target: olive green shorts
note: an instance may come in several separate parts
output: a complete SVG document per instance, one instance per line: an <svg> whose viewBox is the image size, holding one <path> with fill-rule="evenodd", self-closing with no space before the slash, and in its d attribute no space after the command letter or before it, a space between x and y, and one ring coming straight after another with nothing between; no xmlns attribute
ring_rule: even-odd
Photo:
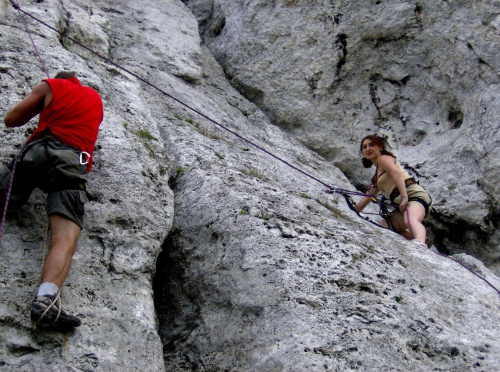
<svg viewBox="0 0 500 372"><path fill-rule="evenodd" d="M49 215L58 214L63 216L78 224L82 229L84 212L84 205L88 200L85 188L88 176L86 165L80 164L80 151L59 141L53 140L39 139L28 144L20 156L16 165L13 184L8 207L19 207L26 203L29 197L35 188L39 188L48 194L47 199L47 210ZM9 186L14 162L0 168L0 193L6 196Z"/></svg>
<svg viewBox="0 0 500 372"><path fill-rule="evenodd" d="M409 201L407 205L418 205L422 208L426 210L425 218L429 217L431 210L431 206L432 202L431 199L427 193L420 185L415 183L407 186L407 192ZM389 215L398 222L400 226L404 226L404 214L398 209L395 210ZM399 195L394 200L394 204L400 205L403 196ZM424 205L424 202L427 206L427 209Z"/></svg>

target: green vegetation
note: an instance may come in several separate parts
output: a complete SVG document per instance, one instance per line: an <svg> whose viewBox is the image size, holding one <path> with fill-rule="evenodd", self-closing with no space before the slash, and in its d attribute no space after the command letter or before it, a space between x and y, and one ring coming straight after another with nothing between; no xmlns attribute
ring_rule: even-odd
<svg viewBox="0 0 500 372"><path fill-rule="evenodd" d="M215 133L207 131L205 128L201 128L197 127L199 133L205 136L206 137L210 138L217 141L221 139L221 136Z"/></svg>
<svg viewBox="0 0 500 372"><path fill-rule="evenodd" d="M263 181L266 181L266 177L264 176L263 172L254 167L250 167L247 169L240 168L239 171L246 175L257 178Z"/></svg>
<svg viewBox="0 0 500 372"><path fill-rule="evenodd" d="M206 137L210 138L214 140L221 140L221 136L219 134L212 132L211 132L204 128L200 126L200 123L194 121L190 118L188 118L184 120L186 121L186 122L192 125L196 128L198 132Z"/></svg>
<svg viewBox="0 0 500 372"><path fill-rule="evenodd" d="M151 146L149 143L143 143L144 147L149 151L150 155L154 157L156 156L156 152Z"/></svg>
<svg viewBox="0 0 500 372"><path fill-rule="evenodd" d="M153 140L157 140L159 139L152 135L149 131L143 130L133 131L128 128L129 124L126 122L122 124L124 128L133 134L146 141ZM153 150L146 142L142 142L148 150L154 155L155 152Z"/></svg>
<svg viewBox="0 0 500 372"><path fill-rule="evenodd" d="M266 220L266 221L271 219L272 216L265 213L261 211L261 213L260 217L264 220Z"/></svg>
<svg viewBox="0 0 500 372"><path fill-rule="evenodd" d="M152 140L158 140L157 138L152 135L147 131L141 130L140 130L136 132L133 132L134 134L143 139Z"/></svg>
<svg viewBox="0 0 500 372"><path fill-rule="evenodd" d="M183 168L182 167L178 167L177 170L177 174L180 174L184 172Z"/></svg>

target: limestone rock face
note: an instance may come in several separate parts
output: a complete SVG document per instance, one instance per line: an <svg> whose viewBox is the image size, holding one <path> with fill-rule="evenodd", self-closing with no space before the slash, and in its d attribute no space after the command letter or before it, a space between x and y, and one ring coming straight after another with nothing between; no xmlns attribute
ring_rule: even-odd
<svg viewBox="0 0 500 372"><path fill-rule="evenodd" d="M253 86L222 60L216 38L233 44L235 53L251 46L243 31L238 42L223 35L238 21L263 34L281 13L271 13L272 7L298 11L286 19L288 33L301 34L301 17L323 5L305 1L257 2L125 1L68 1L46 0L21 4L23 9L114 62L105 61L28 17L26 21L51 74L63 69L76 71L82 83L97 89L104 100L105 116L96 147L88 189L94 199L86 205L86 222L62 296L64 308L82 318L83 325L67 334L33 329L29 319L30 304L37 287L45 249L46 224L45 195L37 190L23 208L8 212L0 256L0 366L2 371L179 371L470 370L496 370L500 353L500 293L457 262L362 220L349 210L342 196L325 194L326 184L350 189L358 171L355 166L335 167L356 158L358 131L353 123L351 140L334 139L343 150L329 156L321 150L329 137L319 109L317 127L296 126L291 133L275 125L287 111L278 105L272 113L265 74L273 72L272 64L261 70L260 84ZM6 1L0 9L0 76L2 116L45 77L16 11ZM462 126L446 133L437 129L413 147L412 124L403 129L391 123L392 114L384 111L378 125L385 129L403 157L419 164L423 156L436 163L431 151L443 151L452 134L465 149L468 112L464 108ZM370 19L388 34L400 35L410 22L420 25L406 14L430 12L427 2L402 3L391 8L380 3L330 2L332 9L366 10L365 33L381 39L368 25ZM340 102L328 114L340 118L339 107L360 117L369 113L349 107L346 101L359 102L354 83L341 75L354 70L350 37L338 40L334 70L317 77L317 100L327 106L328 87L320 76L329 76L338 86L352 84L351 90L333 89ZM298 118L314 104L297 79L284 75L274 83L276 92L287 88L289 114ZM11 161L37 123L35 119L23 128L1 128L0 162ZM500 279L478 259L463 253L454 257L499 289ZM478 75L475 105L483 107L482 122L495 119L488 102L497 99L493 89L478 89L484 78ZM305 60L316 50L303 39L293 50L295 60ZM468 14L479 7L454 2L449 7ZM248 24L246 9L268 10ZM476 204L484 197L473 184L468 198ZM482 16L493 26L499 23L493 11ZM278 44L273 64L285 63ZM369 48L359 39L359 53L369 56ZM492 168L483 181L491 185L496 174ZM407 95L424 88L406 83ZM266 57L270 51L264 42L259 53ZM370 57L382 66L383 53ZM396 89L381 77L372 84L383 84ZM476 51L484 40L479 37L472 44ZM497 55L484 47L485 59ZM341 60L343 44L347 43L347 57ZM276 31L274 43L286 37ZM452 28L452 20L442 19L443 25ZM356 15L346 11L339 21ZM441 175L433 180L448 186ZM122 66L139 77L129 74L112 63ZM479 207L475 218L485 220ZM336 124L329 129L343 135ZM317 135L318 147L309 146ZM313 33L316 20L307 25ZM485 75L489 67L481 62ZM344 155L345 162L333 158Z"/></svg>
<svg viewBox="0 0 500 372"><path fill-rule="evenodd" d="M474 2L460 1L270 1L192 0L186 1L198 18L203 39L223 68L232 85L267 114L272 122L291 132L301 142L343 170L355 185L368 184L373 171L363 172L359 162L359 143L366 134L376 133L384 137L406 167L419 179L433 197L435 213L429 224L440 248L452 252L468 252L478 257L499 273L499 182L500 134L499 129L500 99L498 94L500 79L500 58L497 52L500 46L500 4L495 1Z"/></svg>

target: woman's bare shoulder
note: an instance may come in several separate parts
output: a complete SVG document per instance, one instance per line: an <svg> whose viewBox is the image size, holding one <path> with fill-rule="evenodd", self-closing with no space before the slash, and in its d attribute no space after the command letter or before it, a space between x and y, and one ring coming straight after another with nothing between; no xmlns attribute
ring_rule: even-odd
<svg viewBox="0 0 500 372"><path fill-rule="evenodd" d="M394 167L395 167L396 161L397 160L393 157L389 155L380 155L378 163L379 169L385 170L386 171Z"/></svg>

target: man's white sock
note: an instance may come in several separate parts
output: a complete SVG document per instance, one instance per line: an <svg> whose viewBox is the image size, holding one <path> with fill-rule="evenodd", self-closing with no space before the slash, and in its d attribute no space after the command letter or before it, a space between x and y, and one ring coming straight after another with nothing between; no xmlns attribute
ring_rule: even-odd
<svg viewBox="0 0 500 372"><path fill-rule="evenodd" d="M37 297L48 295L56 295L59 290L59 288L56 284L49 282L45 282L40 285L38 290Z"/></svg>

